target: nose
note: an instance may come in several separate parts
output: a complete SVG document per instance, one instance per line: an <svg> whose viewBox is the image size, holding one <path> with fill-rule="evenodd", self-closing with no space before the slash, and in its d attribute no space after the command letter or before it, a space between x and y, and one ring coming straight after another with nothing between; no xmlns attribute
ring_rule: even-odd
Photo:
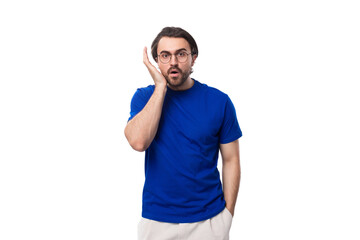
<svg viewBox="0 0 360 240"><path fill-rule="evenodd" d="M177 65L178 63L178 61L176 55L172 55L170 60L170 64L173 65Z"/></svg>

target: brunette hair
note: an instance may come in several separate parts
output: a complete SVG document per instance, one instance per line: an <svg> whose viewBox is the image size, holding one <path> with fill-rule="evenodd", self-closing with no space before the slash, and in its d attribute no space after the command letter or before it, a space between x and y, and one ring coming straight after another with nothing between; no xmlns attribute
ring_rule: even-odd
<svg viewBox="0 0 360 240"><path fill-rule="evenodd" d="M153 57L155 61L157 57L157 52L158 44L161 38L164 37L184 38L189 44L191 49L191 54L194 55L198 55L198 48L196 43L193 37L186 31L181 28L177 27L166 27L162 29L162 30L157 36L152 43L151 47L151 51L152 57Z"/></svg>

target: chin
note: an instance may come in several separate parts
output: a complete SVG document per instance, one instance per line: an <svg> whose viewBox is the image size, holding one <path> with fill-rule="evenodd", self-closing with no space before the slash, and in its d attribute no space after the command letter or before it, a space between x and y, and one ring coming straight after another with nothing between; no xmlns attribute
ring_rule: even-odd
<svg viewBox="0 0 360 240"><path fill-rule="evenodd" d="M172 78L168 76L166 78L168 84L172 86L177 86L182 84L181 82L181 78L177 77L179 78Z"/></svg>
<svg viewBox="0 0 360 240"><path fill-rule="evenodd" d="M177 80L172 80L168 81L168 84L171 86L175 87L179 87L183 85L185 81L181 81L181 79L175 79Z"/></svg>

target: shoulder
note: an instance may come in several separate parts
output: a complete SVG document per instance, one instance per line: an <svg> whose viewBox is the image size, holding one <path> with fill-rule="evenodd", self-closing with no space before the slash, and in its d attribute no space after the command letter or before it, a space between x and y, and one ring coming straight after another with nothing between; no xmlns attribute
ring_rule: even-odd
<svg viewBox="0 0 360 240"><path fill-rule="evenodd" d="M137 91L135 92L144 93L142 94L150 93L152 94L155 88L155 86L153 85L149 85L146 87L137 88Z"/></svg>
<svg viewBox="0 0 360 240"><path fill-rule="evenodd" d="M206 85L208 84L200 83L199 81L200 88L208 97L216 99L218 101L227 101L229 98L227 94L220 90L214 87L210 86Z"/></svg>
<svg viewBox="0 0 360 240"><path fill-rule="evenodd" d="M155 86L154 85L150 85L146 87L137 88L137 89L133 97L134 98L138 98L149 99L153 93L154 91Z"/></svg>

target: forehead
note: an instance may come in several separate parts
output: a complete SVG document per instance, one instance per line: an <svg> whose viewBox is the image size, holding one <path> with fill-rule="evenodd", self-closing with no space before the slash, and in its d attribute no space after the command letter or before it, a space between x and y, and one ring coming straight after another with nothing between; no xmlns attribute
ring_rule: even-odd
<svg viewBox="0 0 360 240"><path fill-rule="evenodd" d="M190 51L190 46L188 42L183 38L164 37L162 37L159 42L158 45L158 53L162 52L163 51L174 52L179 49L183 49L184 48Z"/></svg>

